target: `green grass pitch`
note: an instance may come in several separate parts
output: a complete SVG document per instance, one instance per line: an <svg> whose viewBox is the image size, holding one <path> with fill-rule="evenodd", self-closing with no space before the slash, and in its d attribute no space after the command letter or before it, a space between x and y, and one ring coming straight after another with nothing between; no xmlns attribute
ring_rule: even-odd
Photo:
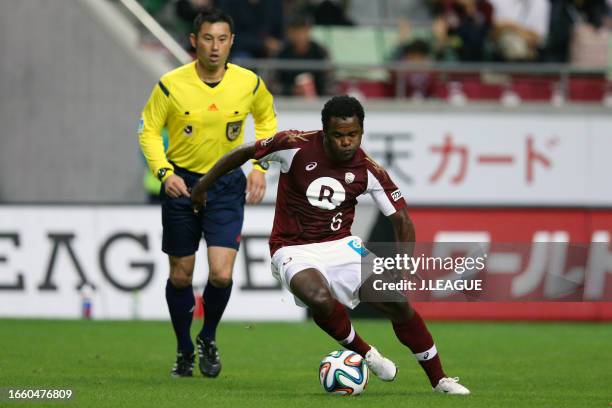
<svg viewBox="0 0 612 408"><path fill-rule="evenodd" d="M220 377L212 380L202 378L197 370L194 379L171 379L168 374L174 359L174 340L169 322L141 322L26 320L0 320L0 388L71 388L75 394L71 401L33 402L0 401L0 406L144 407L152 408L171 407L390 407L609 407L612 400L612 324L530 323L430 323L431 328L448 375L457 376L473 391L469 397L447 396L434 394L415 360L396 339L389 324L383 321L360 320L353 322L361 335L399 365L399 375L394 383L385 383L372 376L363 395L355 397L326 396L318 382L318 363L325 354L339 347L312 323L224 323L219 330L218 339L224 367ZM194 335L202 322L196 320L193 329Z"/></svg>

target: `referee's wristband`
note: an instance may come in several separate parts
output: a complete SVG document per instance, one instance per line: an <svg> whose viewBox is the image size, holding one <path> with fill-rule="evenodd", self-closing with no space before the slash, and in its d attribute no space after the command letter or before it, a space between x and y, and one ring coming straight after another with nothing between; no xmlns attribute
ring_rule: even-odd
<svg viewBox="0 0 612 408"><path fill-rule="evenodd" d="M170 175L174 174L174 170L171 168L160 168L157 173L157 177L162 183L166 181L166 179L170 177Z"/></svg>

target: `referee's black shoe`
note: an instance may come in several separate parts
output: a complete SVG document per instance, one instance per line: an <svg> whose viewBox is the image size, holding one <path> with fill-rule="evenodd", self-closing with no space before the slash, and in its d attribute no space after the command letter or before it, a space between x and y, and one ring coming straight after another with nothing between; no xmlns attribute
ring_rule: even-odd
<svg viewBox="0 0 612 408"><path fill-rule="evenodd" d="M202 338L198 336L196 339L199 361L199 368L203 376L213 378L218 376L221 370L221 363L219 353L215 341L207 338Z"/></svg>
<svg viewBox="0 0 612 408"><path fill-rule="evenodd" d="M180 352L177 354L177 358L171 372L171 376L176 378L183 377L193 377L193 372L195 357L194 353L184 353Z"/></svg>

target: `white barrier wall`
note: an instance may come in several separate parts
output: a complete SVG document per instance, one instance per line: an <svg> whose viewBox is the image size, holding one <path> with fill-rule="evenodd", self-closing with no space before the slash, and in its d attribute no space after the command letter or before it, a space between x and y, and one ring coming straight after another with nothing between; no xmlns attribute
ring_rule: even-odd
<svg viewBox="0 0 612 408"><path fill-rule="evenodd" d="M389 171L409 202L415 204L454 205L468 204L481 205L565 205L612 206L612 187L608 178L612 171L612 162L609 157L612 150L612 119L610 115L573 113L562 114L538 114L511 112L421 112L417 113L366 111L364 145L368 153ZM311 112L287 111L279 115L279 129L320 129L320 114ZM273 201L275 188L271 188L265 199ZM271 183L277 173L271 170Z"/></svg>
<svg viewBox="0 0 612 408"><path fill-rule="evenodd" d="M78 288L85 283L93 284L92 313L94 318L126 319L135 317L147 319L167 319L168 313L165 298L165 288L168 271L168 259L161 251L161 212L157 206L88 207L4 206L0 208L0 317L55 317L72 318L81 316L82 297ZM271 275L267 240L271 229L274 208L270 206L249 208L244 227L241 248L236 262L233 293L225 315L230 320L298 320L305 318L305 311L294 304L292 295L282 290ZM207 278L205 247L201 244L193 284L202 288Z"/></svg>

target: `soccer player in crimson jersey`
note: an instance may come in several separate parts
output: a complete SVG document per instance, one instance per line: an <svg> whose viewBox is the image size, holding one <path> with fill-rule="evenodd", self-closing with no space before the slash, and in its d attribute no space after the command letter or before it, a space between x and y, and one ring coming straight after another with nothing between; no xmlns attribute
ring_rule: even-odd
<svg viewBox="0 0 612 408"><path fill-rule="evenodd" d="M310 132L288 131L278 133L273 137L242 146L225 155L194 187L191 196L196 213L206 204L206 190L220 176L254 158L261 162L272 161L279 162L281 172L278 189L274 223L270 241L273 275L296 296L296 304L310 308L317 325L346 348L364 356L371 370L382 380L393 381L397 372L396 365L363 340L355 331L344 306L353 308L359 303L364 287L361 274L362 243L359 237L352 236L350 231L358 195L370 194L379 208L391 220L398 243L414 243L415 233L402 195L385 170L373 161L360 147L363 132L364 110L355 98L340 95L329 100L322 111L323 130ZM405 298L389 302L368 302L389 318L399 341L410 349L426 373L435 391L447 394L469 394L469 390L445 374L431 335L422 319Z"/></svg>

